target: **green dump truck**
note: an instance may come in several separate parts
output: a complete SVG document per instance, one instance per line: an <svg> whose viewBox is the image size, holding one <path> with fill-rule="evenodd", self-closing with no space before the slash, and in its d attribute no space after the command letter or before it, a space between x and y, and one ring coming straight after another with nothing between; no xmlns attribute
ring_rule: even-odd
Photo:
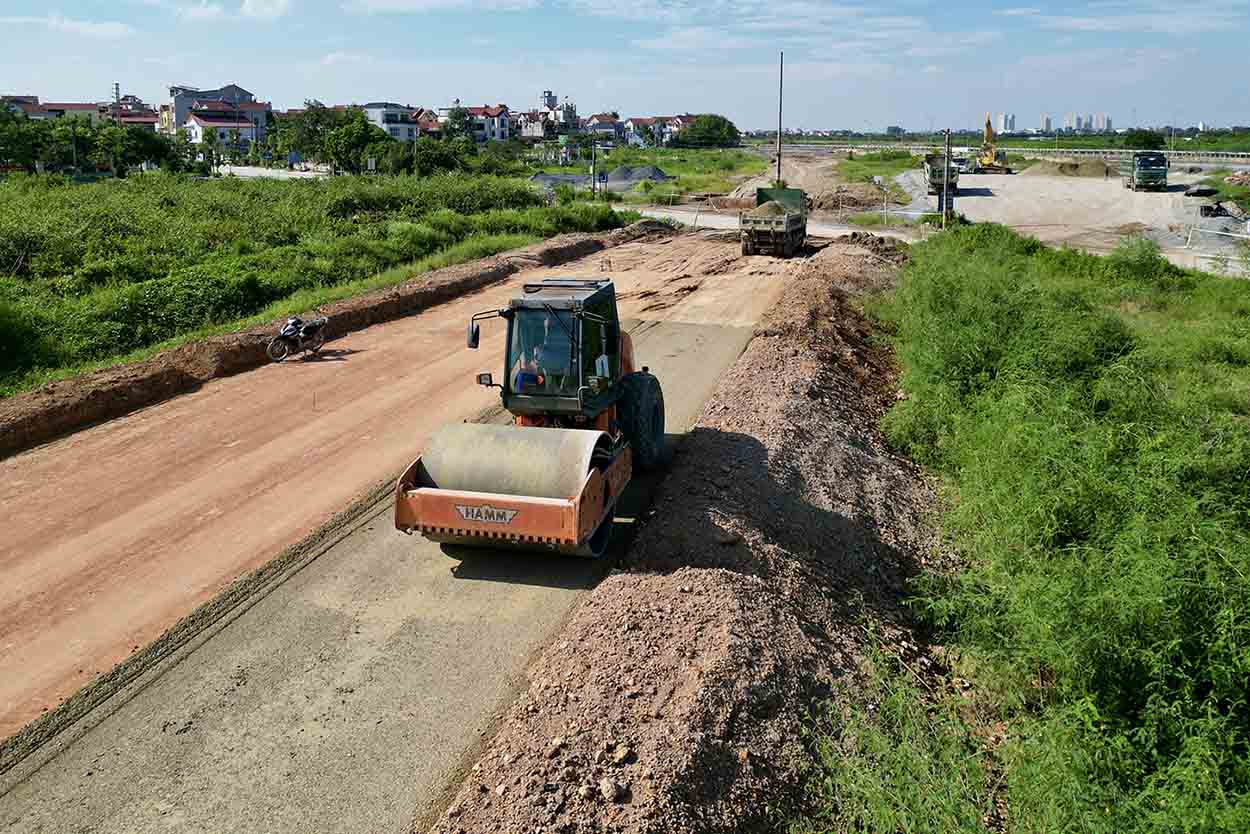
<svg viewBox="0 0 1250 834"><path fill-rule="evenodd" d="M767 254L782 257L790 257L801 249L806 238L807 200L805 192L799 189L781 188L761 188L756 191L756 208L739 213L741 247L742 255Z"/></svg>
<svg viewBox="0 0 1250 834"><path fill-rule="evenodd" d="M928 194L933 195L941 194L943 190L946 165L944 154L929 153L924 156L924 172ZM952 159L949 172L949 193L952 197L958 195L958 181L959 169L956 161Z"/></svg>
<svg viewBox="0 0 1250 834"><path fill-rule="evenodd" d="M1158 151L1136 151L1126 158L1121 160L1119 172L1123 186L1134 191L1143 190L1166 190L1169 162L1166 156Z"/></svg>

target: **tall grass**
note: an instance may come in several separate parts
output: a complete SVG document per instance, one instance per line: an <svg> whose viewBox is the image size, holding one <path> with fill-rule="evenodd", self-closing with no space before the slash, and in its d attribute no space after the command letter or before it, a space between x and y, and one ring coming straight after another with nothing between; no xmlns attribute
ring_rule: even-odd
<svg viewBox="0 0 1250 834"><path fill-rule="evenodd" d="M146 176L92 185L68 185L49 178L22 178L0 185L0 394L16 391L59 370L107 360L214 325L240 320L298 293L355 286L390 268L434 256L470 239L496 239L504 236L545 237L568 231L595 231L621 226L621 218L604 205L540 206L541 198L524 183L488 177L340 178L324 182L228 181L203 182L164 176Z"/></svg>
<svg viewBox="0 0 1250 834"><path fill-rule="evenodd" d="M966 562L955 576L927 576L917 586L916 607L946 641L977 661L980 685L991 691L1009 720L1009 741L1001 750L1013 829L1023 831L1189 832L1250 830L1250 300L1243 282L1178 269L1145 240L1133 239L1108 258L1050 249L1001 227L982 225L955 229L914 247L901 286L880 312L895 330L907 397L885 423L893 443L944 475L948 488L944 523ZM918 806L897 769L882 769L879 777L892 789L877 799L901 813ZM946 767L949 792L965 777L957 767Z"/></svg>

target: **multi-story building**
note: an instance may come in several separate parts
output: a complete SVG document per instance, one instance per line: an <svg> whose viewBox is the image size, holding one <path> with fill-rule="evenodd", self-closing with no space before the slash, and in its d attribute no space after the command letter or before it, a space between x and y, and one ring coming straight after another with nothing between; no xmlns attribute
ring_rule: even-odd
<svg viewBox="0 0 1250 834"><path fill-rule="evenodd" d="M1039 129L1044 133L1050 133L1052 129L1052 122L1050 116L1042 112L1039 123Z"/></svg>
<svg viewBox="0 0 1250 834"><path fill-rule="evenodd" d="M1114 130L1113 125L1113 119L1109 116L1105 116L1105 125L1104 129L1108 132L1112 132Z"/></svg>
<svg viewBox="0 0 1250 834"><path fill-rule="evenodd" d="M420 108L415 108L411 105L403 105L392 102L370 102L361 107L369 121L384 131L392 138L403 141L415 141L419 134L415 116Z"/></svg>
<svg viewBox="0 0 1250 834"><path fill-rule="evenodd" d="M236 109L256 102L254 94L232 83L216 89L201 89L185 85L173 85L169 87L170 102L161 105L159 127L161 132L171 135L185 125L188 115L197 101L218 101L232 103ZM268 110L269 106L265 104L263 109Z"/></svg>
<svg viewBox="0 0 1250 834"><path fill-rule="evenodd" d="M476 142L497 141L506 141L512 138L512 121L508 107L502 103L494 106L486 105L479 107L463 107L470 117L470 134ZM451 108L440 108L438 117L440 124L445 125L452 111L462 107L460 99L455 99Z"/></svg>
<svg viewBox="0 0 1250 834"><path fill-rule="evenodd" d="M1007 114L1003 113L999 113L997 118L996 131L999 134L1004 134L1007 130Z"/></svg>
<svg viewBox="0 0 1250 834"><path fill-rule="evenodd" d="M266 102L245 101L237 105L232 101L220 99L196 99L189 108L186 120L179 127L184 130L189 141L195 143L202 142L207 132L214 132L220 143L242 149L254 142L264 142L270 105Z"/></svg>

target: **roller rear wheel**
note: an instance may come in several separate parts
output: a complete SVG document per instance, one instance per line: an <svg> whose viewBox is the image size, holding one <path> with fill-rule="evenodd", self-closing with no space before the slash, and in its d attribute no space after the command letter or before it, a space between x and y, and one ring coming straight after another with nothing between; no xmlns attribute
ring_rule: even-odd
<svg viewBox="0 0 1250 834"><path fill-rule="evenodd" d="M623 432L633 451L633 457L638 468L643 470L656 468L663 461L664 449L665 414L663 394L658 378L646 372L637 372L621 378L624 394L618 407Z"/></svg>

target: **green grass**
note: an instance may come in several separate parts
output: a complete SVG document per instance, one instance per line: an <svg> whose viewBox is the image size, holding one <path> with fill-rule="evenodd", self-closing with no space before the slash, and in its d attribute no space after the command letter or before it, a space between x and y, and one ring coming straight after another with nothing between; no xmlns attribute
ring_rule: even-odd
<svg viewBox="0 0 1250 834"><path fill-rule="evenodd" d="M105 362L207 327L246 319L272 304L308 291L320 293L366 281L393 267L438 255L468 240L504 236L546 237L567 231L597 231L621 226L623 220L606 205L581 203L551 207L524 181L478 176L336 178L326 181L195 180L154 174L88 185L72 185L59 178L19 177L0 184L0 393L16 391L61 370Z"/></svg>
<svg viewBox="0 0 1250 834"><path fill-rule="evenodd" d="M857 213L847 217L847 224L868 228L915 227L927 224L926 215L915 217L890 214L884 220L880 211L869 211ZM938 218L940 225L940 214L935 214L934 217Z"/></svg>
<svg viewBox="0 0 1250 834"><path fill-rule="evenodd" d="M59 379L63 379L118 364L140 361L163 351L201 339L243 330L295 314L305 314L320 306L412 280L434 270L474 260L529 245L542 239L534 235L503 234L470 237L439 252L411 263L398 266L372 276L342 284L298 290L290 296L271 303L253 315L200 327L163 341L123 354L54 369L38 368L8 380L0 387L0 396L7 396Z"/></svg>
<svg viewBox="0 0 1250 834"><path fill-rule="evenodd" d="M1215 199L1222 201L1232 201L1246 211L1250 211L1250 186L1243 186L1231 185L1224 182L1224 178L1232 173L1232 169L1218 169L1210 172L1202 182L1219 190Z"/></svg>
<svg viewBox="0 0 1250 834"><path fill-rule="evenodd" d="M601 170L609 171L620 166L654 165L677 179L666 183L657 183L653 194L660 199L667 196L709 192L720 193L731 191L744 179L763 173L768 167L767 159L758 154L738 149L677 149L665 148L653 149L617 148L600 157L597 163ZM537 169L550 173L589 173L589 160L582 160L572 165L563 167L547 165ZM630 202L645 202L648 195L636 188L631 194Z"/></svg>
<svg viewBox="0 0 1250 834"><path fill-rule="evenodd" d="M874 645L866 687L853 696L854 706L842 713L848 702L842 699L817 715L812 724L810 743L816 759L806 784L805 814L789 825L789 834L819 834L836 831L924 834L954 834L986 831L981 820L991 812L995 762L974 733L974 705L962 696L937 697L919 687L897 659Z"/></svg>
<svg viewBox="0 0 1250 834"><path fill-rule="evenodd" d="M1007 718L1009 740L1000 753L1013 831L1192 832L1250 830L1250 363L1250 305L1244 282L1176 268L1146 239L1133 238L1107 258L1047 247L997 225L974 225L943 233L913 247L899 289L876 310L895 335L907 396L884 422L891 442L945 479L943 527L962 557L963 569L953 575L928 574L915 583L913 605L937 639L971 659L978 688ZM926 793L969 797L968 768L940 751L962 743L966 729L939 720L946 703L931 718L904 704L907 723L868 719L892 739L908 726L935 735L937 766L928 772ZM870 801L876 815L862 830L909 830L890 823L938 801L901 793L910 755L879 771L883 785ZM875 759L852 749L848 767L863 769ZM828 812L865 817L852 806Z"/></svg>
<svg viewBox="0 0 1250 834"><path fill-rule="evenodd" d="M890 201L898 205L908 205L911 201L910 196L894 179L898 174L923 167L923 157L913 155L905 150L887 150L863 153L853 153L850 158L838 161L834 173L836 178L849 183L871 183L874 177L881 177L886 185Z"/></svg>

